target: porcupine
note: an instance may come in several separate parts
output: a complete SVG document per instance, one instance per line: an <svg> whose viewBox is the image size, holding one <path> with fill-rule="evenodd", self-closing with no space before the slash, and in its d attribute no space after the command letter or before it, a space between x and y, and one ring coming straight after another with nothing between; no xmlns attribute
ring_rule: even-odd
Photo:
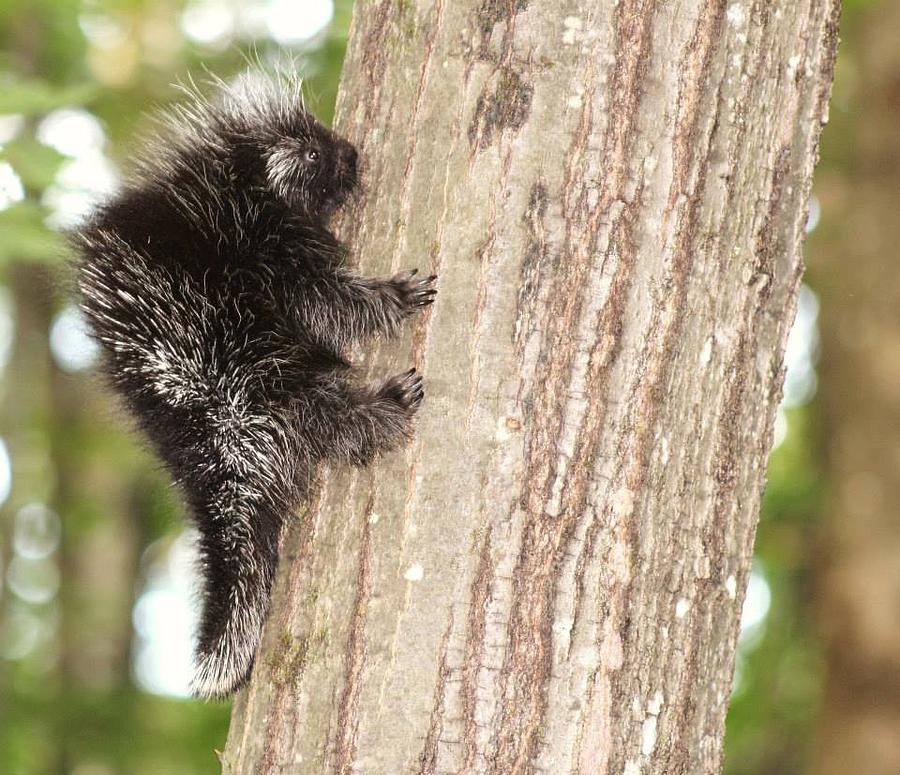
<svg viewBox="0 0 900 775"><path fill-rule="evenodd" d="M361 277L346 268L346 251L329 229L329 220L357 186L357 151L349 142L317 121L305 108L298 78L252 71L230 85L217 81L211 99L187 88L189 101L165 112L162 131L150 142L122 191L100 207L71 235L80 255L75 265L81 306L103 353L103 371L180 487L198 532L203 604L198 631L192 692L203 698L226 697L248 680L268 607L283 526L307 496L313 469L322 458L362 465L410 437L412 419L424 397L421 377L412 369L376 385L356 386L349 380L348 350L370 337L395 334L403 320L434 301L436 277L418 278L415 270L378 280Z"/></svg>

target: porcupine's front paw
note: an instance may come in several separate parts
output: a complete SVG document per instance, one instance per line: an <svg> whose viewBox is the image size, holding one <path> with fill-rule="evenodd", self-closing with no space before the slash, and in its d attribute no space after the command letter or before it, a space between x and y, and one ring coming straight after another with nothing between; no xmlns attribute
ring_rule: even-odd
<svg viewBox="0 0 900 775"><path fill-rule="evenodd" d="M393 376L384 382L379 391L379 396L392 402L405 414L411 416L420 406L424 397L424 390L422 377L413 368L406 372Z"/></svg>
<svg viewBox="0 0 900 775"><path fill-rule="evenodd" d="M419 310L432 304L437 293L437 289L433 286L438 276L434 275L416 280L417 268L407 272L400 273L391 278L387 284L394 299L401 312L402 317L408 317Z"/></svg>

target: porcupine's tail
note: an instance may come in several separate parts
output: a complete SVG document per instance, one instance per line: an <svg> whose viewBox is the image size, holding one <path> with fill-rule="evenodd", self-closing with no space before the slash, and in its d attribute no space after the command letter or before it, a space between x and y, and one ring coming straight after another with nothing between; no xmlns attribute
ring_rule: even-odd
<svg viewBox="0 0 900 775"><path fill-rule="evenodd" d="M198 634L192 692L197 697L209 699L226 697L238 689L249 679L264 622L269 606L272 583L277 565L282 518L268 506L253 500L239 483L229 483L207 498L207 503L195 507L195 517L200 533L199 545L203 579L203 606Z"/></svg>

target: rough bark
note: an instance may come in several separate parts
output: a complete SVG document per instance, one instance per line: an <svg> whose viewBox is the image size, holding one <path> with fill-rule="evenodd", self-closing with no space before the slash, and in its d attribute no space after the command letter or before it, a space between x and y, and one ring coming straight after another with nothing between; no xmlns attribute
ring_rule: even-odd
<svg viewBox="0 0 900 775"><path fill-rule="evenodd" d="M383 375L415 364L426 374L427 396L413 444L368 472L333 470L286 540L272 609L251 687L238 698L223 762L226 773L666 773L718 771L738 623L801 262L799 248L818 135L826 114L836 42L837 0L750 2L631 0L408 0L357 3L338 107L338 123L367 158L367 196L343 229L367 275L413 266L440 274L438 303L399 344L376 346L370 371Z"/></svg>
<svg viewBox="0 0 900 775"><path fill-rule="evenodd" d="M861 11L848 37L848 57L842 84L847 107L830 138L829 166L818 188L823 210L821 236L811 254L815 285L822 295L822 356L820 369L827 478L832 484L817 572L818 613L825 644L827 670L824 703L817 743L809 771L821 775L851 772L861 775L883 775L900 772L900 622L897 601L900 596L900 535L896 509L900 498L900 311L900 279L897 272L897 246L900 242L900 165L896 155L900 108L900 54L896 34L900 26L900 5L886 0Z"/></svg>

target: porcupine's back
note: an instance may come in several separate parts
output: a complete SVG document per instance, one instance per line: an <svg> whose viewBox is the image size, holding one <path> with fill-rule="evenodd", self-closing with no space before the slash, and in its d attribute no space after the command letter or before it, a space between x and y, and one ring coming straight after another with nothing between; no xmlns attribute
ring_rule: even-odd
<svg viewBox="0 0 900 775"><path fill-rule="evenodd" d="M156 264L109 229L82 232L82 257L78 270L83 308L104 351L104 370L182 490L198 532L203 582L203 611L199 631L194 692L203 697L227 696L249 677L277 561L277 548L285 517L297 506L299 484L308 479L311 457L299 445L294 426L296 417L289 402L275 401L260 386L287 393L289 386L278 386L277 364L286 354L273 352L272 337L257 339L251 326L234 318L226 301L202 294L196 281L188 272L175 272Z"/></svg>
<svg viewBox="0 0 900 775"><path fill-rule="evenodd" d="M264 285L296 245L287 244L290 215L278 200L234 175L233 149L224 144L231 114L204 102L202 109L174 111L167 119L163 134L148 141L141 160L119 194L98 208L89 220L71 236L81 256L76 265L82 307L106 355L105 366L111 382L141 416L161 400L164 411L184 406L189 394L197 400L224 385L233 393L258 374L260 366L281 344L302 360L303 352L297 352L297 331L282 331Z"/></svg>
<svg viewBox="0 0 900 775"><path fill-rule="evenodd" d="M276 194L266 182L265 144L286 131L312 126L304 111L297 79L254 72L230 86L218 81L218 97L211 101L188 89L190 101L163 114L160 133L146 141L135 169L118 195L97 209L89 221L73 235L82 258L77 265L82 307L105 353L105 371L177 477L179 464L198 441L221 432L221 414L233 407L257 407L286 402L314 387L324 373L348 368L342 356L309 339L275 304L270 285L281 280L281 263L302 262L312 271L341 260L341 248L322 224L288 206L288 197ZM286 382L278 363L302 364Z"/></svg>
<svg viewBox="0 0 900 775"><path fill-rule="evenodd" d="M203 259L203 241L153 197L131 190L108 205L78 234L81 254L77 270L82 308L104 352L103 370L179 486L199 533L203 606L198 642L194 690L199 696L214 697L230 693L248 677L268 602L282 522L293 505L292 483L304 477L297 469L303 458L290 448L291 422L287 412L275 413L259 386L277 387L272 374L264 373L272 361L271 336L264 339L253 328L248 310L239 308L223 280L227 267Z"/></svg>

